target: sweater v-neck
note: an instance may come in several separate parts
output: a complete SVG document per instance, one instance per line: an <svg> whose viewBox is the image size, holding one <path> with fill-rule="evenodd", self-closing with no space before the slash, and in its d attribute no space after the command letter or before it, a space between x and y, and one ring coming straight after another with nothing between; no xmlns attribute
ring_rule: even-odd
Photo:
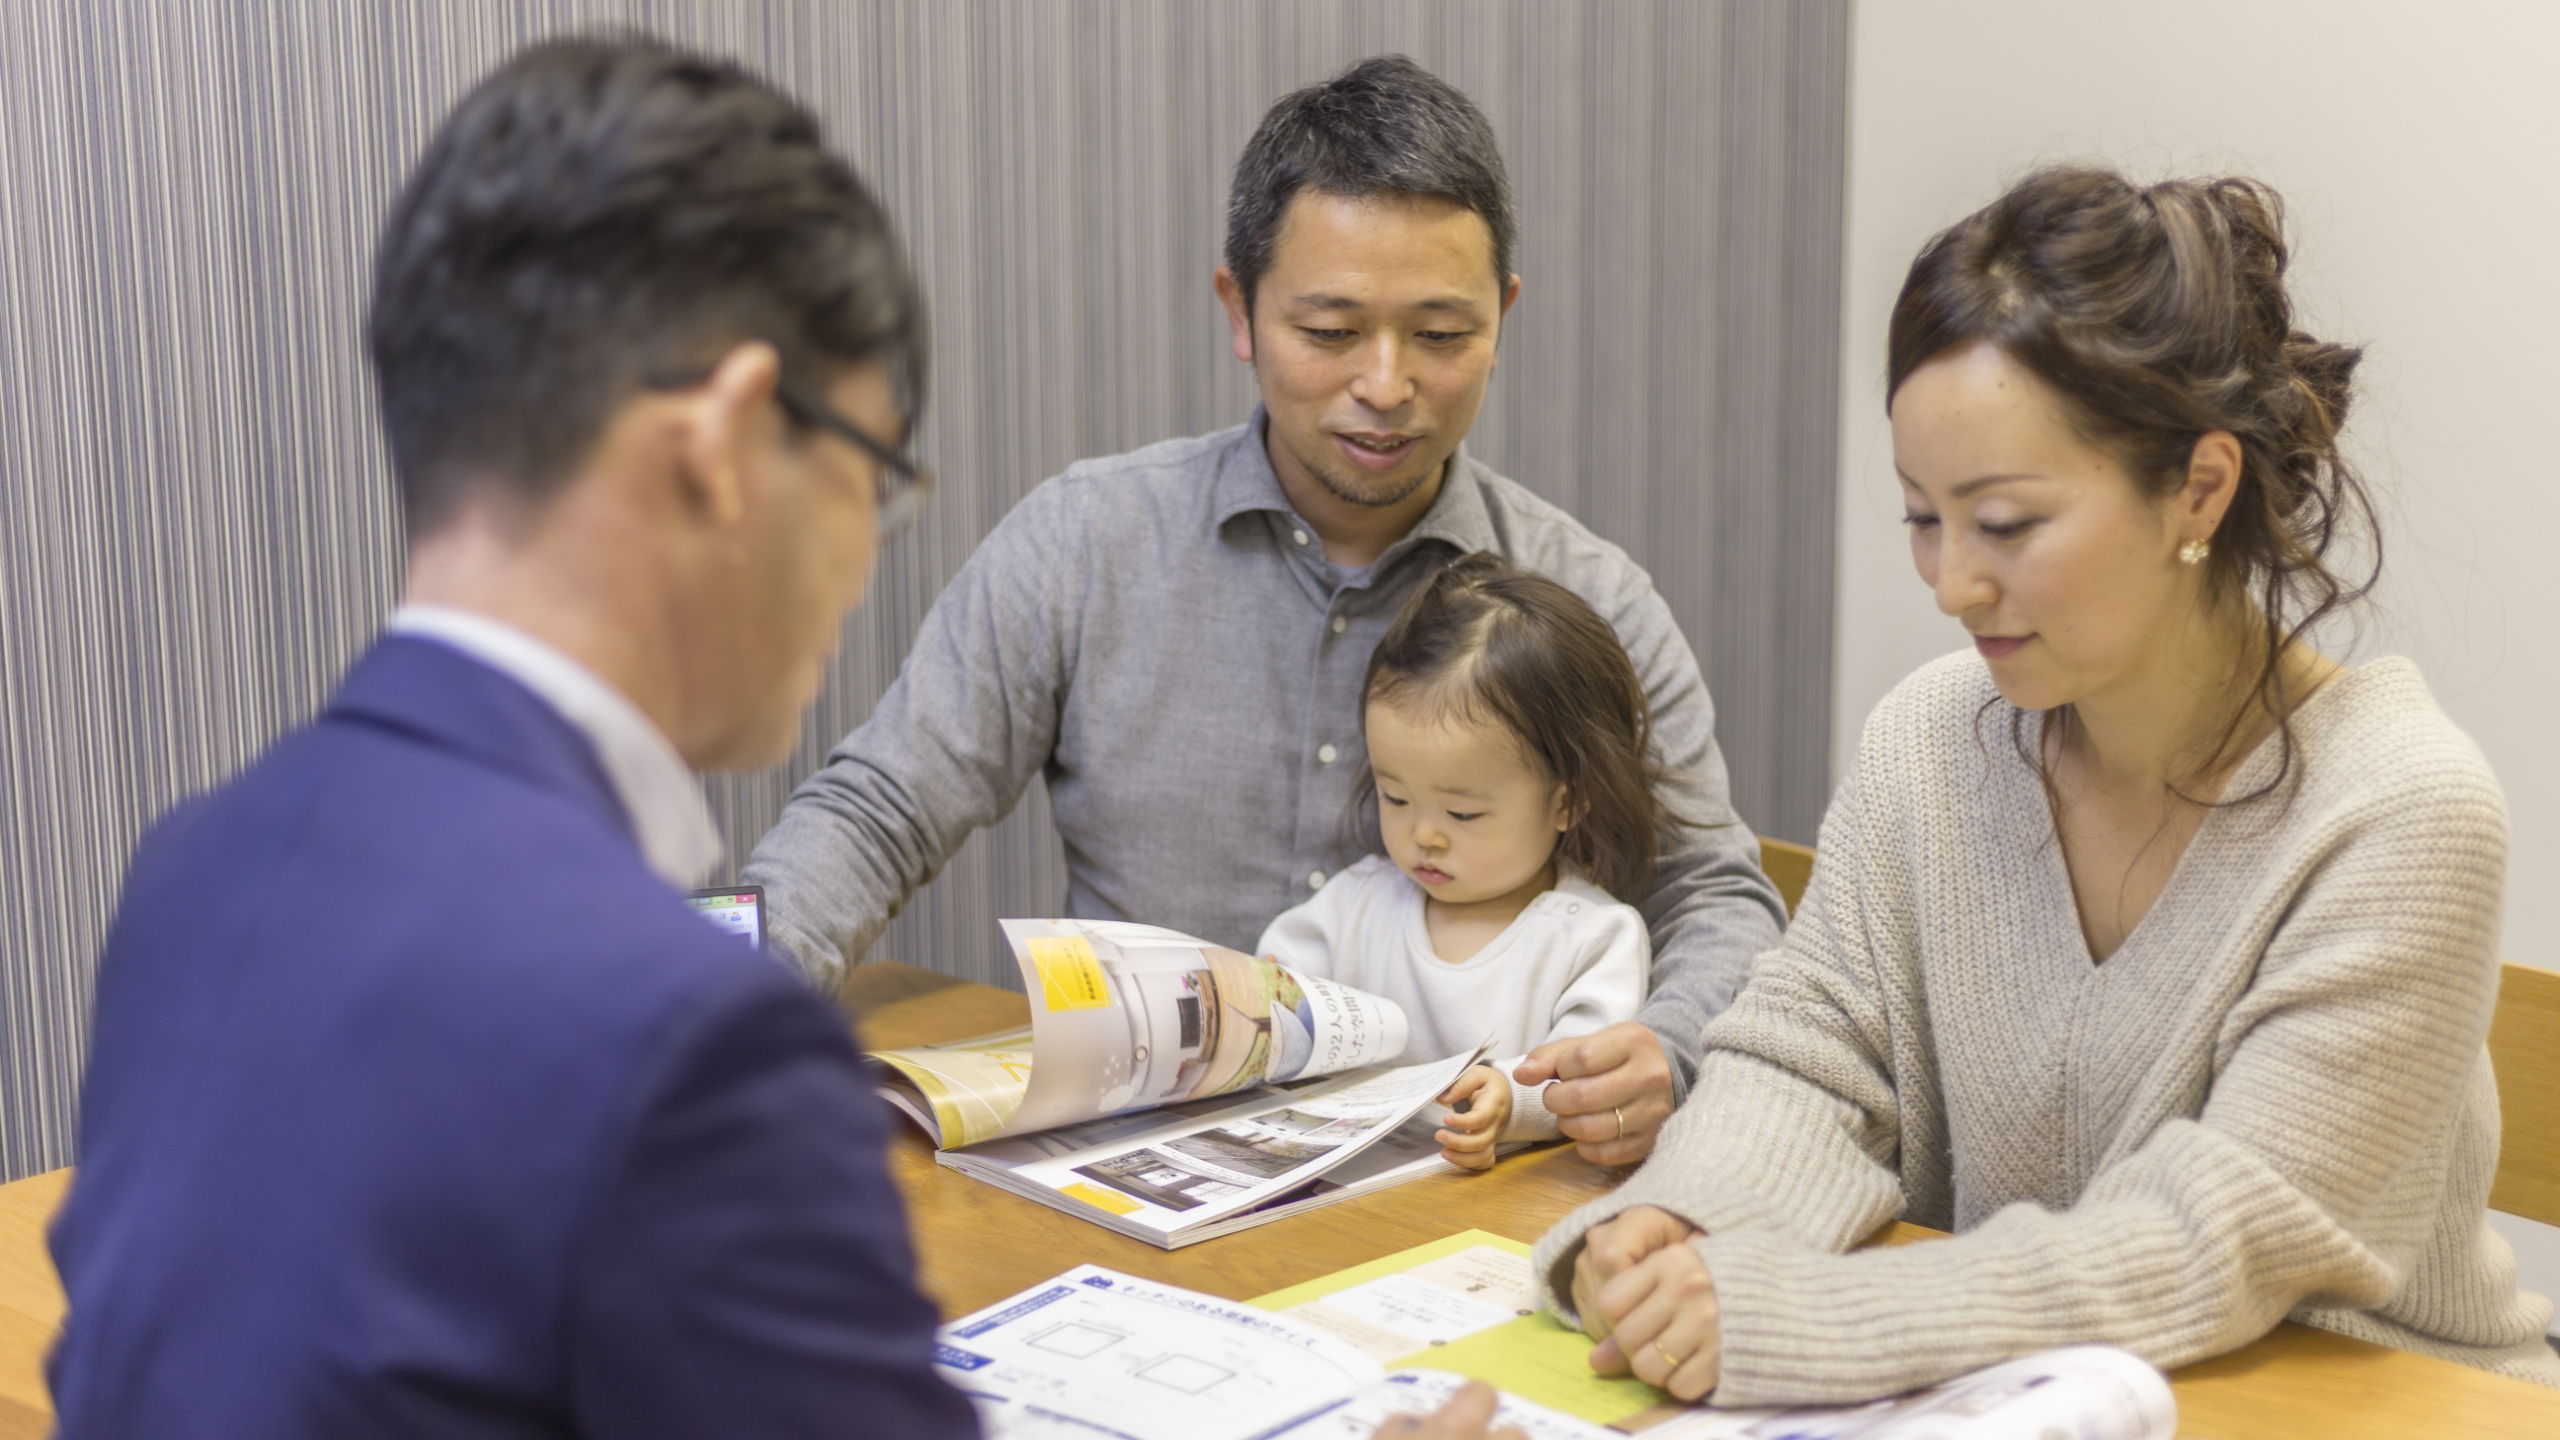
<svg viewBox="0 0 2560 1440"><path fill-rule="evenodd" d="M2087 975L2119 968L2148 934L2164 927L2152 922L2181 891L2198 852L2228 828L2223 818L2234 808L2218 800L2207 807L2205 816L2187 842L2162 887L2110 955L2098 958L2090 946L2051 795L2032 766L2026 777L2045 816L2052 840L2048 848L2047 881L2057 888L2064 916L2077 946L2076 955ZM2278 764L2284 730L2279 726L2263 736L2233 770L2221 794L2245 794L2269 778L2262 773ZM2341 667L2292 714L2296 725L2367 667ZM2038 712L2031 741L2035 754L2042 755L2050 712Z"/></svg>

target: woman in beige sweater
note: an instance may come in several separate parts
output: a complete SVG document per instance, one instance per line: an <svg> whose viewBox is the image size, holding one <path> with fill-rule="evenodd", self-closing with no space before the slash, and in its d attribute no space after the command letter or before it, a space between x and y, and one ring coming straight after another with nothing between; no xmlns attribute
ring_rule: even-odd
<svg viewBox="0 0 2560 1440"><path fill-rule="evenodd" d="M2066 1342L2114 1342L2168 1367L2241 1346L2287 1318L2556 1385L2547 1300L2518 1292L2511 1252L2483 1220L2499 1127L2484 1038L2495 995L2506 820L2496 781L2405 660L2342 668L2312 650L2305 632L2368 585L2339 575L2332 546L2371 522L2364 491L2337 448L2356 352L2293 330L2277 197L2245 179L2135 186L2104 170L2045 170L1932 241L1915 262L1892 319L1888 408L1917 569L1976 647L1921 669L1878 706L1821 832L1819 865L1791 930L1708 1034L1707 1059L1651 1161L1620 1190L1565 1219L1537 1252L1554 1303L1601 1339L1594 1364L1725 1405L1865 1399ZM1895 1216L1958 1233L1925 1246L1849 1250Z"/></svg>

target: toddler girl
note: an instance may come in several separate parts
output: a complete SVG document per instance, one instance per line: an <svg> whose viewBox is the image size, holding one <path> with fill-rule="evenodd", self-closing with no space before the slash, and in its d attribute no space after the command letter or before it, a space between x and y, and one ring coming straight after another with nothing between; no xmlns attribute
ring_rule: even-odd
<svg viewBox="0 0 2560 1440"><path fill-rule="evenodd" d="M1496 1143L1558 1136L1538 1088L1508 1078L1530 1048L1634 1018L1645 996L1651 951L1644 921L1622 898L1645 892L1662 826L1673 821L1654 793L1647 700L1635 670L1609 625L1572 591L1485 551L1451 563L1409 601L1373 654L1362 692L1370 771L1361 806L1374 802L1381 850L1338 873L1315 897L1272 922L1259 947L1288 965L1396 1000L1412 1026L1405 1064L1465 1052L1491 1036L1499 1061L1472 1068L1439 1098L1458 1107L1436 1135L1448 1160L1471 1169L1490 1168Z"/></svg>

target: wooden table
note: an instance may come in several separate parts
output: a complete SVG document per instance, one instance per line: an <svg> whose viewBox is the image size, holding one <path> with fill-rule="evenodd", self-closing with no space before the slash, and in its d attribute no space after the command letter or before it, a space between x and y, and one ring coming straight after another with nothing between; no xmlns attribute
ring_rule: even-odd
<svg viewBox="0 0 2560 1440"><path fill-rule="evenodd" d="M1564 1212L1615 1184L1618 1174L1583 1163L1563 1145L1509 1156L1489 1174L1436 1176L1176 1252L1161 1251L939 1168L913 1127L900 1125L889 1158L913 1219L923 1284L947 1316L965 1313L1086 1260L1236 1299L1261 1294L1472 1227L1531 1242ZM2436 1435L2550 1440L2560 1436L2560 1392L2287 1323L2247 1348L2173 1373L2183 1436L2214 1440L2315 1436L2328 1440ZM67 1187L68 1171L0 1186L0 1440L39 1440L50 1417L41 1379L41 1358L60 1322L62 1298L43 1248L43 1226ZM1019 995L885 962L860 967L847 999L868 1044L891 1047L986 1033L1026 1023L1026 1001ZM1886 1244L1925 1239L1931 1233L1897 1225L1880 1237Z"/></svg>
<svg viewBox="0 0 2560 1440"><path fill-rule="evenodd" d="M64 1315L63 1298L45 1246L45 1227L67 1189L71 1171L61 1170L0 1186L0 1440L37 1440L50 1432L51 1409L40 1366Z"/></svg>

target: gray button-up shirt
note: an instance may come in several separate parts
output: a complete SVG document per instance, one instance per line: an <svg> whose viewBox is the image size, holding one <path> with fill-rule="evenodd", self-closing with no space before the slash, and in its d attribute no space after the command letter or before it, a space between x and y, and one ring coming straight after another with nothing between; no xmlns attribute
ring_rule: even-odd
<svg viewBox="0 0 2560 1440"><path fill-rule="evenodd" d="M1370 654L1409 595L1451 557L1488 548L1573 588L1613 625L1645 683L1673 806L1699 824L1665 843L1650 894L1637 900L1654 939L1653 991L1640 1018L1660 1036L1684 1095L1706 1021L1722 1011L1783 924L1782 902L1757 865L1757 841L1733 813L1710 700L1694 656L1643 569L1570 516L1458 450L1433 508L1362 575L1329 567L1312 527L1294 513L1267 459L1260 411L1246 426L1076 465L1034 490L996 527L928 613L900 676L873 713L797 791L744 873L767 890L769 935L828 990L971 833L998 820L1045 774L1070 872L1067 914L1161 924L1248 950L1267 923L1365 852L1351 815L1363 754L1359 692Z"/></svg>

